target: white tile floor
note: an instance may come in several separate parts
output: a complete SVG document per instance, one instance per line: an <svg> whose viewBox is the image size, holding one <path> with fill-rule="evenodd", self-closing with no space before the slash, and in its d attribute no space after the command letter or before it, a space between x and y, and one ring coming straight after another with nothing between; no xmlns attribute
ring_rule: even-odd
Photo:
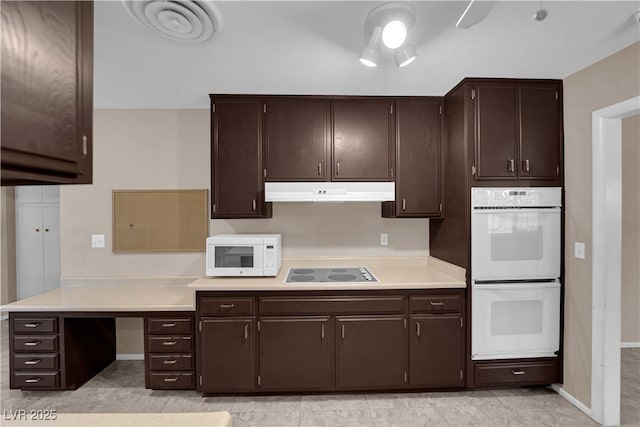
<svg viewBox="0 0 640 427"><path fill-rule="evenodd" d="M31 409L55 409L59 412L89 413L120 412L199 412L225 410L231 412L234 426L487 426L588 426L596 424L580 411L554 392L544 387L516 389L420 393L324 395L202 397L194 391L152 391L144 388L144 367L142 361L116 361L77 390L60 392L25 392L9 389L8 372L7 321L1 321L1 377L0 394L2 410ZM640 354L640 351L623 352L623 421L628 425L640 426L639 372Z"/></svg>

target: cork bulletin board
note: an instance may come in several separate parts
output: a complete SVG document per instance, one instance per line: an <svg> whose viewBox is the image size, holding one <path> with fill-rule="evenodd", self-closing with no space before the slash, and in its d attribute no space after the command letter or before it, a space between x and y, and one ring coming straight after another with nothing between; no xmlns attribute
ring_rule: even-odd
<svg viewBox="0 0 640 427"><path fill-rule="evenodd" d="M205 252L205 244L208 233L208 209L207 190L113 190L113 252Z"/></svg>

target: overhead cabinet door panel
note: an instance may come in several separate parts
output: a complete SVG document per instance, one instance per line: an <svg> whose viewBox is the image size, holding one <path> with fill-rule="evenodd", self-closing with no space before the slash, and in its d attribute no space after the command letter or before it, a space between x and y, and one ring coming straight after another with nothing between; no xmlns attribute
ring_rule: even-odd
<svg viewBox="0 0 640 427"><path fill-rule="evenodd" d="M327 122L328 117L327 112L328 101L317 99L306 99L285 98L267 100L266 109L266 181L325 181L327 176L326 172L328 168L326 146L328 129Z"/></svg>
<svg viewBox="0 0 640 427"><path fill-rule="evenodd" d="M475 90L476 114L476 164L477 168L476 179L512 179L516 177L516 151L517 129L516 100L516 88L514 84L496 84L476 85Z"/></svg>
<svg viewBox="0 0 640 427"><path fill-rule="evenodd" d="M390 181L394 179L392 175L394 146L392 113L393 101L376 99L354 99L350 100L336 100L332 101L333 111L333 160L332 181Z"/></svg>
<svg viewBox="0 0 640 427"><path fill-rule="evenodd" d="M262 190L263 186L262 167L262 124L263 106L260 99L250 98L238 98L234 99L214 99L215 110L213 114L212 187L212 218L223 218L260 217L262 213Z"/></svg>
<svg viewBox="0 0 640 427"><path fill-rule="evenodd" d="M560 120L561 116L558 85L554 84L547 85L519 86L520 154L520 176L525 178L544 179L557 179L560 174L560 162L562 139Z"/></svg>

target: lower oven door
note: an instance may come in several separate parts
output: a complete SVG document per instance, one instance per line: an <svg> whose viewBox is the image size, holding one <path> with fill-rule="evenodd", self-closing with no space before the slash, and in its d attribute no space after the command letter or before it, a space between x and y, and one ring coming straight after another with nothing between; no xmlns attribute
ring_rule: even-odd
<svg viewBox="0 0 640 427"><path fill-rule="evenodd" d="M545 357L553 357L559 349L560 307L560 284L558 280L547 282L486 283L474 282L472 286L472 359L476 360Z"/></svg>

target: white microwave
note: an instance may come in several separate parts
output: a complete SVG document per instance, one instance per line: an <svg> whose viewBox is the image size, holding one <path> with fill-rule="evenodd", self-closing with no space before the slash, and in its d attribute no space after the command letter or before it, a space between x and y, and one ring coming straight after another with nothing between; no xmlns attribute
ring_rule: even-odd
<svg viewBox="0 0 640 427"><path fill-rule="evenodd" d="M206 276L276 276L281 266L281 234L221 234L208 237L206 247Z"/></svg>

